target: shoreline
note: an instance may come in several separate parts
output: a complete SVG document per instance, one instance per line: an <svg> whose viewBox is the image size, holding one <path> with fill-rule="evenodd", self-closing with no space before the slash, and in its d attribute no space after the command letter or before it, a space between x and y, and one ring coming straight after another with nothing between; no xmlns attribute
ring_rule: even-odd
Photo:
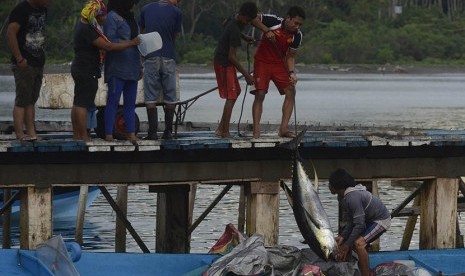
<svg viewBox="0 0 465 276"><path fill-rule="evenodd" d="M296 69L297 73L314 74L465 74L465 66L451 66L445 65L431 66L391 65L351 65L347 64L339 65L301 65L297 64ZM181 74L199 74L214 73L212 65L200 64L190 65L192 64L183 64L176 66ZM45 64L44 73L48 74L63 73L70 72L70 64ZM12 75L11 66L10 64L0 64L0 75Z"/></svg>

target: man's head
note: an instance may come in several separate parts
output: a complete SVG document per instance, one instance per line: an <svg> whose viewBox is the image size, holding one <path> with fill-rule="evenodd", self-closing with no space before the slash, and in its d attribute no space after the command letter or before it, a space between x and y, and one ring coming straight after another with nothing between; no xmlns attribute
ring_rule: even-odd
<svg viewBox="0 0 465 276"><path fill-rule="evenodd" d="M108 0L108 12L113 10L117 12L118 13L131 11L134 7L139 1L140 0Z"/></svg>
<svg viewBox="0 0 465 276"><path fill-rule="evenodd" d="M241 23L245 25L248 24L250 24L251 21L257 17L257 14L258 10L256 4L252 2L246 2L242 4L239 10L239 16L238 18Z"/></svg>
<svg viewBox="0 0 465 276"><path fill-rule="evenodd" d="M168 2L175 6L179 6L179 5L181 2L181 0L168 0Z"/></svg>
<svg viewBox="0 0 465 276"><path fill-rule="evenodd" d="M35 8L41 8L49 6L49 5L51 1L52 0L29 0L29 3Z"/></svg>
<svg viewBox="0 0 465 276"><path fill-rule="evenodd" d="M354 187L356 185L355 181L351 175L345 170L339 168L332 173L329 178L329 188L332 194L335 194L339 192L337 191L346 191L344 190L350 187Z"/></svg>
<svg viewBox="0 0 465 276"><path fill-rule="evenodd" d="M301 7L297 6L292 6L288 11L287 16L286 14L285 24L286 30L287 30L291 32L295 32L300 29L306 17L305 12Z"/></svg>

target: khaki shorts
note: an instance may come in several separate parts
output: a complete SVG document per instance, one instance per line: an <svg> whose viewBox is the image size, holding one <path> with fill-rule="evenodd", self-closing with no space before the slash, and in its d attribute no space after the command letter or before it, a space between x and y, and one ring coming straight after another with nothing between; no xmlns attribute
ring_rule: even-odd
<svg viewBox="0 0 465 276"><path fill-rule="evenodd" d="M16 91L15 106L21 107L25 107L31 105L35 105L39 97L42 83L43 73L43 67L36 67L28 66L24 68L20 68L13 64L12 69L15 79Z"/></svg>

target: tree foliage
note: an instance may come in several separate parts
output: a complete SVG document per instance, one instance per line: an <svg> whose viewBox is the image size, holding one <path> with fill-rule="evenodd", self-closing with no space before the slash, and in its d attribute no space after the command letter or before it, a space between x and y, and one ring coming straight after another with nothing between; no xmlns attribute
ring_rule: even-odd
<svg viewBox="0 0 465 276"><path fill-rule="evenodd" d="M316 63L363 63L368 64L421 62L464 63L465 1L447 0L332 0L255 0L261 12L284 16L288 8L293 5L300 5L306 11L307 17L303 28L304 40L298 52L298 62L307 64ZM180 7L183 11L183 32L177 42L178 59L180 63L211 63L217 40L222 30L222 21L235 12L245 0L192 0L181 2ZM53 0L49 9L49 19L47 27L47 59L49 63L60 63L69 62L73 59L72 40L73 30L85 0ZM20 0L1 0L0 5L0 63L7 63L10 55L6 42L6 20L10 11ZM136 17L143 6L153 0L141 0L135 10ZM242 60L246 59L245 46L239 53Z"/></svg>

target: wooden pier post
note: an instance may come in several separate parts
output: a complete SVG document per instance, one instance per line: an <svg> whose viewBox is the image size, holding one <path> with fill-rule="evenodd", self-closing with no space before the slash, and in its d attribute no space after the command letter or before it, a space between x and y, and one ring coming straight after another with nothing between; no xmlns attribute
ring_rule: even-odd
<svg viewBox="0 0 465 276"><path fill-rule="evenodd" d="M78 205L76 224L75 241L81 245L83 245L83 230L85 215L87 198L88 196L88 186L84 185L80 186L80 191Z"/></svg>
<svg viewBox="0 0 465 276"><path fill-rule="evenodd" d="M433 181L429 186L421 192L420 229L420 249L454 248L456 245L456 229L457 201L458 179L446 178L438 178L429 181Z"/></svg>
<svg viewBox="0 0 465 276"><path fill-rule="evenodd" d="M3 215L2 219L3 231L3 235L2 248L7 249L11 248L11 208L9 208ZM11 195L11 189L3 189L3 204L5 204L10 199Z"/></svg>
<svg viewBox="0 0 465 276"><path fill-rule="evenodd" d="M188 231L189 227L189 198L190 184L178 184L180 185L150 186L149 191L152 192L157 192L156 236L156 253L189 253L190 250L189 235Z"/></svg>
<svg viewBox="0 0 465 276"><path fill-rule="evenodd" d="M244 185L240 185L239 208L238 206L238 231L242 233L245 233L246 212L246 200L245 189L245 185L243 184Z"/></svg>
<svg viewBox="0 0 465 276"><path fill-rule="evenodd" d="M115 238L115 253L122 253L126 252L126 235L127 233L125 224L122 220L117 217L116 221ZM127 216L127 211L128 189L128 185L118 186L117 191L117 197L116 202L118 206L125 216Z"/></svg>
<svg viewBox="0 0 465 276"><path fill-rule="evenodd" d="M249 237L255 233L263 235L265 246L276 246L279 242L279 182L251 182L251 184L246 187L247 203L246 233Z"/></svg>
<svg viewBox="0 0 465 276"><path fill-rule="evenodd" d="M52 223L52 186L45 188L30 187L22 188L21 194L20 213L20 249L35 249L40 244L48 240L52 237L53 224Z"/></svg>
<svg viewBox="0 0 465 276"><path fill-rule="evenodd" d="M375 196L379 198L378 181L377 179L373 179L371 183L371 187L370 192ZM371 252L375 252L380 251L380 239L378 238L370 244L369 251Z"/></svg>

